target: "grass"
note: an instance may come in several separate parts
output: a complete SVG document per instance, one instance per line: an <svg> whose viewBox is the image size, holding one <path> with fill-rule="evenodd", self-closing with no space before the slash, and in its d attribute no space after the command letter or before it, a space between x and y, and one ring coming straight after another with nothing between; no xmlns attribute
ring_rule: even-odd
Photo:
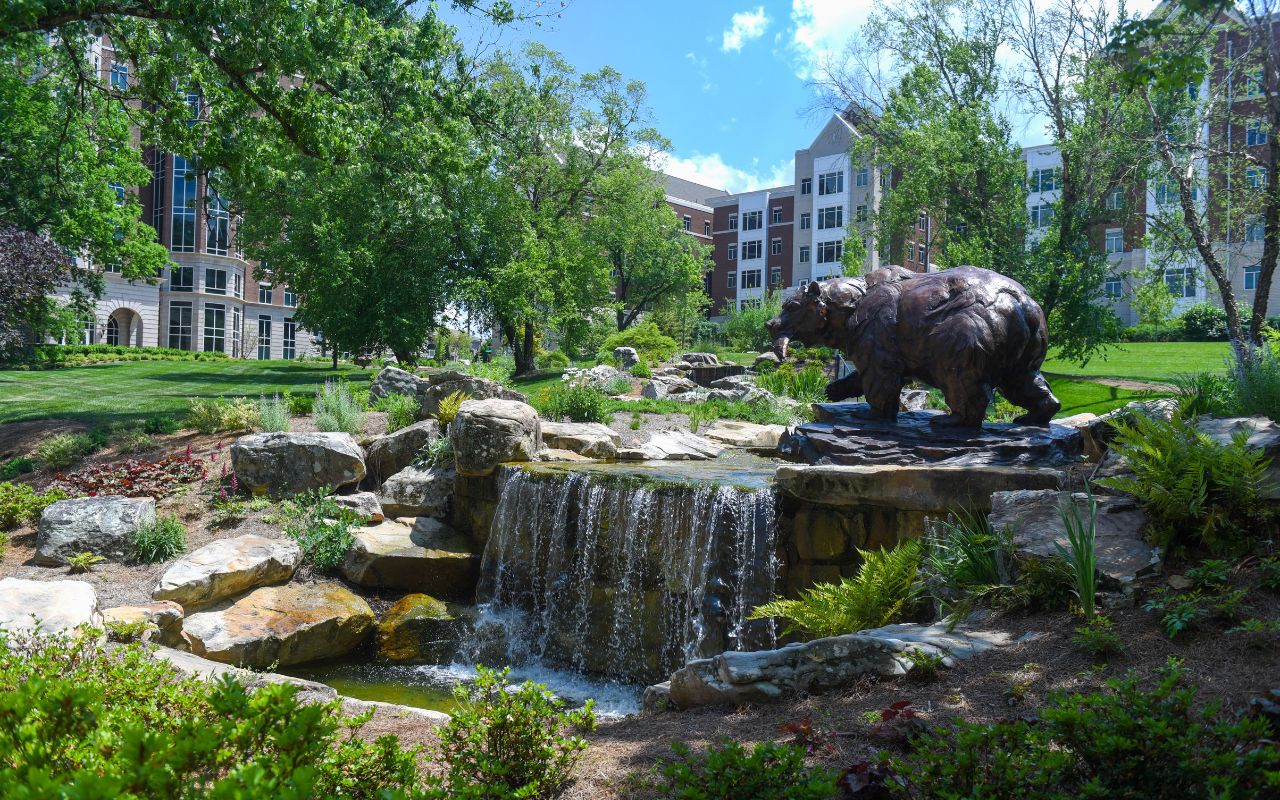
<svg viewBox="0 0 1280 800"><path fill-rule="evenodd" d="M295 395L314 393L325 380L340 376L353 383L353 388L366 388L376 370L341 364L336 372L319 362L227 360L213 361L174 362L150 361L95 365L54 370L0 371L0 423L56 418L78 420L97 425L109 423L137 421L158 413L184 418L189 410L188 398L246 397L256 402L260 396L290 391Z"/></svg>
<svg viewBox="0 0 1280 800"><path fill-rule="evenodd" d="M1087 380L1077 380L1061 378L1049 378L1052 389L1063 405L1057 417L1065 417L1087 412L1100 415L1136 400L1143 400L1167 395L1169 393L1138 391L1110 386Z"/></svg>
<svg viewBox="0 0 1280 800"><path fill-rule="evenodd" d="M1179 376L1200 372L1226 372L1226 359L1230 356L1229 344L1225 342L1152 342L1148 343L1126 343L1110 346L1102 355L1091 360L1083 367L1076 363L1052 357L1045 361L1042 370L1046 375L1073 377L1125 379L1165 383L1171 383Z"/></svg>

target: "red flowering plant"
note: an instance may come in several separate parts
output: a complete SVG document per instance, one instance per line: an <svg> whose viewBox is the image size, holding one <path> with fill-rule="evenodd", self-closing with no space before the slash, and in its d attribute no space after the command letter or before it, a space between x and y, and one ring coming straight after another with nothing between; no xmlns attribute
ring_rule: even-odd
<svg viewBox="0 0 1280 800"><path fill-rule="evenodd" d="M91 496L106 495L119 495L133 497L163 497L173 493L181 486L205 479L207 475L207 461L190 455L189 450L185 457L166 456L158 460L130 459L93 466L74 472L56 474L53 486L75 494Z"/></svg>

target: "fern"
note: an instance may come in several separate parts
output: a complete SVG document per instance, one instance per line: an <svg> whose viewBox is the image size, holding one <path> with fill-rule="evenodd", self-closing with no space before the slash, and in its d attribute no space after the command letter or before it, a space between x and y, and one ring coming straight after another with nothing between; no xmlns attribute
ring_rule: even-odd
<svg viewBox="0 0 1280 800"><path fill-rule="evenodd" d="M1249 526L1267 514L1259 502L1271 461L1260 451L1249 448L1245 431L1237 434L1229 444L1221 444L1179 418L1167 421L1134 415L1129 423L1115 423L1117 434L1112 446L1134 472L1133 478L1126 476L1098 479L1099 485L1134 496L1150 510L1166 547L1197 545L1215 552L1235 549L1242 544Z"/></svg>
<svg viewBox="0 0 1280 800"><path fill-rule="evenodd" d="M922 556L922 547L918 541L911 540L901 543L891 550L857 551L863 560L856 577L843 579L839 584L821 583L801 593L800 599L777 599L755 608L750 615L751 620L778 617L787 620L785 634L803 630L816 637L833 636L886 625L900 620L913 606L920 592L917 575Z"/></svg>
<svg viewBox="0 0 1280 800"><path fill-rule="evenodd" d="M456 390L440 400L438 404L435 416L443 428L447 428L457 414L462 404L472 398L469 394Z"/></svg>

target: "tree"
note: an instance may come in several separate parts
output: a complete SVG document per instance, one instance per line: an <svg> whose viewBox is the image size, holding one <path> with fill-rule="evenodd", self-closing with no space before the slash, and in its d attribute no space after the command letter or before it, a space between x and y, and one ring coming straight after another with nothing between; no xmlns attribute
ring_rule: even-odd
<svg viewBox="0 0 1280 800"><path fill-rule="evenodd" d="M0 305L0 361L15 359L42 332L51 317L58 315L57 305L49 296L60 283L67 281L80 272L64 251L47 236L26 231L0 222L0 298L5 299Z"/></svg>

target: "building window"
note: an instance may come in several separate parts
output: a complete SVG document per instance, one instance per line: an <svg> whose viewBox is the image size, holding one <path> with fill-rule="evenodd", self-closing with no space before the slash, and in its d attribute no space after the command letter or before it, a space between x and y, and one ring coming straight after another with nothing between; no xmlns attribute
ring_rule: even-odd
<svg viewBox="0 0 1280 800"><path fill-rule="evenodd" d="M818 230L838 229L843 227L843 206L833 206L817 210L818 220Z"/></svg>
<svg viewBox="0 0 1280 800"><path fill-rule="evenodd" d="M283 305L287 307L297 307L297 294L289 288L284 289Z"/></svg>
<svg viewBox="0 0 1280 800"><path fill-rule="evenodd" d="M1124 207L1124 199L1123 190L1119 187L1112 189L1106 198L1106 208L1113 211L1120 210Z"/></svg>
<svg viewBox="0 0 1280 800"><path fill-rule="evenodd" d="M684 231L691 231L692 220L690 215L683 215L682 219L683 227Z"/></svg>
<svg viewBox="0 0 1280 800"><path fill-rule="evenodd" d="M258 360L269 360L271 351L271 334L272 320L270 316L262 315L258 319L258 335L257 356Z"/></svg>
<svg viewBox="0 0 1280 800"><path fill-rule="evenodd" d="M776 266L770 268L770 287L778 287L782 286L782 268Z"/></svg>
<svg viewBox="0 0 1280 800"><path fill-rule="evenodd" d="M291 318L286 318L283 323L282 344L282 358L290 360L296 358L296 322Z"/></svg>
<svg viewBox="0 0 1280 800"><path fill-rule="evenodd" d="M204 352L224 352L225 346L225 306L205 304L204 309L203 348Z"/></svg>
<svg viewBox="0 0 1280 800"><path fill-rule="evenodd" d="M194 268L189 266L170 267L169 291L183 291L187 292L194 291Z"/></svg>
<svg viewBox="0 0 1280 800"><path fill-rule="evenodd" d="M103 267L104 272L109 273L117 274L122 272L122 261L118 259L115 259L104 264Z"/></svg>
<svg viewBox="0 0 1280 800"><path fill-rule="evenodd" d="M228 202L217 192L211 188L207 189L206 223L207 228L206 243L206 253L224 256L228 254L230 234L230 219Z"/></svg>
<svg viewBox="0 0 1280 800"><path fill-rule="evenodd" d="M738 217L737 213L731 213L729 216L729 223L728 230L738 230Z"/></svg>
<svg viewBox="0 0 1280 800"><path fill-rule="evenodd" d="M170 249L175 252L195 252L195 232L196 216L195 199L196 185L195 174L184 157L175 156L171 198L172 219Z"/></svg>
<svg viewBox="0 0 1280 800"><path fill-rule="evenodd" d="M811 214L808 212L802 212L800 215L799 226L801 230L807 230L811 228Z"/></svg>
<svg viewBox="0 0 1280 800"><path fill-rule="evenodd" d="M108 183L116 195L116 206L124 206L126 201L126 190L123 184L115 182Z"/></svg>
<svg viewBox="0 0 1280 800"><path fill-rule="evenodd" d="M183 350L192 350L192 305L188 302L171 302L169 312L168 347Z"/></svg>
<svg viewBox="0 0 1280 800"><path fill-rule="evenodd" d="M801 179L800 188L800 193L803 195L807 195L811 194L812 188L812 179L809 177L805 177Z"/></svg>
<svg viewBox="0 0 1280 800"><path fill-rule="evenodd" d="M1174 268L1166 269L1164 276L1166 284L1173 297L1178 298L1194 298L1196 294L1196 278L1194 269L1187 267L1185 268Z"/></svg>
<svg viewBox="0 0 1280 800"><path fill-rule="evenodd" d="M712 232L712 227L710 221L704 221L704 236L710 236Z"/></svg>
<svg viewBox="0 0 1280 800"><path fill-rule="evenodd" d="M242 298L243 294L243 280L241 275L238 272L233 275L233 296L237 298Z"/></svg>
<svg viewBox="0 0 1280 800"><path fill-rule="evenodd" d="M270 304L272 301L272 287L267 284L259 284L258 293L258 302L261 304Z"/></svg>
<svg viewBox="0 0 1280 800"><path fill-rule="evenodd" d="M927 227L927 216L923 213L918 216L917 225L917 229L920 231L926 231Z"/></svg>
<svg viewBox="0 0 1280 800"><path fill-rule="evenodd" d="M918 263L924 266L928 265L927 248L924 243L917 243L917 259Z"/></svg>
<svg viewBox="0 0 1280 800"><path fill-rule="evenodd" d="M1246 242L1262 242L1265 237L1265 226L1261 218L1255 217L1246 222L1245 237Z"/></svg>
<svg viewBox="0 0 1280 800"><path fill-rule="evenodd" d="M778 224L782 223L782 207L773 207L771 210L771 224Z"/></svg>
<svg viewBox="0 0 1280 800"><path fill-rule="evenodd" d="M737 260L738 247L737 243L729 243L727 246L727 260Z"/></svg>
<svg viewBox="0 0 1280 800"><path fill-rule="evenodd" d="M1244 273L1244 289L1247 291L1255 291L1258 287L1261 269L1260 265L1253 265L1245 268Z"/></svg>
<svg viewBox="0 0 1280 800"><path fill-rule="evenodd" d="M742 218L742 229L746 231L762 229L763 225L763 212L759 210L755 211L744 212Z"/></svg>
<svg viewBox="0 0 1280 800"><path fill-rule="evenodd" d="M233 306L232 311L232 324L231 329L232 345L231 356L238 358L242 356L241 346L242 330L242 314L241 309L237 306Z"/></svg>
<svg viewBox="0 0 1280 800"><path fill-rule="evenodd" d="M798 256L799 263L809 263L810 259L810 247L806 245L804 246L800 246Z"/></svg>
<svg viewBox="0 0 1280 800"><path fill-rule="evenodd" d="M834 171L819 175L819 195L825 195L838 194L843 192L843 171Z"/></svg>
<svg viewBox="0 0 1280 800"><path fill-rule="evenodd" d="M1041 204L1032 207L1030 211L1031 225L1036 228L1045 228L1050 225L1054 217L1054 207L1050 204Z"/></svg>
<svg viewBox="0 0 1280 800"><path fill-rule="evenodd" d="M818 245L817 259L817 263L821 264L830 263L837 263L842 259L843 253L843 242L838 240L836 241L823 242Z"/></svg>
<svg viewBox="0 0 1280 800"><path fill-rule="evenodd" d="M1171 180L1160 181L1156 188L1156 202L1163 205L1172 203L1177 201L1178 197L1177 190Z"/></svg>
<svg viewBox="0 0 1280 800"><path fill-rule="evenodd" d="M118 320L114 316L108 317L106 328L106 344L116 346L120 346L120 333Z"/></svg>
<svg viewBox="0 0 1280 800"><path fill-rule="evenodd" d="M1268 181L1267 168L1260 166L1251 167L1246 170L1246 183L1251 188L1257 189L1265 187Z"/></svg>
<svg viewBox="0 0 1280 800"><path fill-rule="evenodd" d="M1123 295L1122 281L1118 278L1108 278L1104 284L1104 296L1111 301L1122 299Z"/></svg>
<svg viewBox="0 0 1280 800"><path fill-rule="evenodd" d="M741 289L756 289L761 287L761 270L747 270L742 272L741 277Z"/></svg>
<svg viewBox="0 0 1280 800"><path fill-rule="evenodd" d="M857 222L866 222L868 219L868 207L864 204L856 205L855 212L855 218Z"/></svg>
<svg viewBox="0 0 1280 800"><path fill-rule="evenodd" d="M1262 71L1260 67L1249 71L1246 75L1243 81L1243 95L1247 97L1259 96L1262 92Z"/></svg>
<svg viewBox="0 0 1280 800"><path fill-rule="evenodd" d="M1253 146L1262 145L1267 143L1268 134L1263 122L1260 120L1254 120L1248 123L1246 130L1246 146Z"/></svg>
<svg viewBox="0 0 1280 800"><path fill-rule="evenodd" d="M762 258L763 253L762 240L751 240L742 243L742 259L745 260Z"/></svg>
<svg viewBox="0 0 1280 800"><path fill-rule="evenodd" d="M206 268L205 275L205 292L211 294L227 295L227 274L226 270L214 268Z"/></svg>
<svg viewBox="0 0 1280 800"><path fill-rule="evenodd" d="M782 242L781 238L773 238L771 241L771 255L780 255L782 251Z"/></svg>
<svg viewBox="0 0 1280 800"><path fill-rule="evenodd" d="M1123 252L1123 229L1107 229L1105 235L1105 247L1104 252L1108 254L1119 254Z"/></svg>
<svg viewBox="0 0 1280 800"><path fill-rule="evenodd" d="M129 73L127 64L112 64L110 71L110 85L113 90L120 91L126 91L129 86Z"/></svg>
<svg viewBox="0 0 1280 800"><path fill-rule="evenodd" d="M856 175L856 187L866 187L869 183L869 169L865 167L859 169Z"/></svg>
<svg viewBox="0 0 1280 800"><path fill-rule="evenodd" d="M158 237L162 235L163 218L164 210L163 193L166 180L166 156L157 150L153 155L152 171L153 175L152 186L152 216L151 225L157 232Z"/></svg>
<svg viewBox="0 0 1280 800"><path fill-rule="evenodd" d="M1033 192L1041 192L1054 190L1058 188L1057 180L1056 168L1045 168L1041 169L1032 170L1030 180L1029 190Z"/></svg>
<svg viewBox="0 0 1280 800"><path fill-rule="evenodd" d="M726 276L726 288L730 290L736 290L737 286L737 271L729 271Z"/></svg>
<svg viewBox="0 0 1280 800"><path fill-rule="evenodd" d="M94 344L96 335L96 321L93 313L86 313L83 318L83 325L82 344Z"/></svg>

